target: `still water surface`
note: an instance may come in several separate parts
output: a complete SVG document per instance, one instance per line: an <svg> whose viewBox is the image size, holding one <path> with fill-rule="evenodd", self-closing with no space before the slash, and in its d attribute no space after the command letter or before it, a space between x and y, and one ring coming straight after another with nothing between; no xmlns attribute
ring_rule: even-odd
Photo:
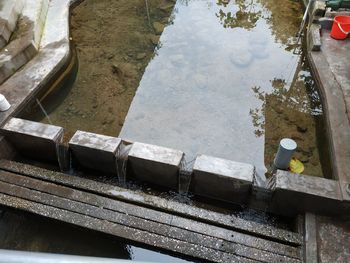
<svg viewBox="0 0 350 263"><path fill-rule="evenodd" d="M198 154L206 154L232 160L254 164L261 179L272 163L280 139L290 137L298 143L296 157L305 164L304 174L329 177L330 171L322 169L328 167L327 148L324 129L321 102L307 63L295 38L302 16L302 3L296 0L232 0L227 4L220 0L157 0L149 1L150 21L146 15L145 2L138 0L134 2L124 0L116 2L87 0L72 11L72 36L77 48L79 63L77 78L73 86L67 85L62 93L43 103L49 113L52 123L64 127L67 142L77 129L180 149L186 153L189 162ZM48 122L40 111L28 118Z"/></svg>
<svg viewBox="0 0 350 263"><path fill-rule="evenodd" d="M319 98L307 65L294 36L298 30L302 14L302 7L300 1L286 0L275 1L269 0L233 0L226 4L222 1L202 0L178 0L175 6L170 25L166 27L160 39L160 44L153 59L148 64L130 108L120 134L122 138L181 149L187 154L187 159L191 160L198 154L205 154L254 164L261 179L271 163L280 139L290 137L296 140L299 146L296 156L304 162L306 167L305 173L322 177L322 173L317 145L316 126L315 118L323 113Z"/></svg>

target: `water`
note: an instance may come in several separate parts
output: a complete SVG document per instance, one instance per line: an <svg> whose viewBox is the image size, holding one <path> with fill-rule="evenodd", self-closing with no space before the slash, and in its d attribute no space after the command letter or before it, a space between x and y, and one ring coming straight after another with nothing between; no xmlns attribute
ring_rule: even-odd
<svg viewBox="0 0 350 263"><path fill-rule="evenodd" d="M59 106L51 100L42 101L52 122L65 128L65 141L69 140L77 129L120 137L131 140L161 145L183 150L190 161L198 154L205 154L254 164L261 179L271 166L280 138L289 137L297 141L298 149L295 156L305 164L305 174L316 176L330 175L327 139L324 134L322 108L320 99L308 66L295 36L298 31L303 13L301 2L293 0L282 0L277 3L271 0L233 0L227 5L220 1L207 0L195 1L177 0L174 8L174 2L165 0L111 2L112 8L104 8L110 2L87 0L72 12L72 35L77 47L79 68L76 81L68 93L55 96L55 100L60 100ZM166 26L158 43L159 35L155 34L154 21ZM42 113L38 110L35 117L31 112L28 117L35 120L47 121ZM321 165L319 149L323 149Z"/></svg>
<svg viewBox="0 0 350 263"><path fill-rule="evenodd" d="M65 141L69 139L77 129L115 136L119 133L131 102L148 61L152 58L155 47L158 43L159 37L149 25L149 18L152 25L154 21L160 21L165 25L174 5L173 1L154 0L150 1L140 0L129 1L125 0L116 1L104 0L85 0L71 12L71 36L76 48L79 64L75 82L66 94L58 94L55 99L61 101L54 109L51 105L55 104L52 100L43 103L53 123L65 127ZM35 119L45 121L40 113Z"/></svg>
<svg viewBox="0 0 350 263"><path fill-rule="evenodd" d="M189 262L185 260L129 244L110 236L89 230L77 227L64 223L46 219L35 215L18 213L7 211L2 213L0 209L0 249L8 249L43 252L54 253L59 253L71 255L76 255L93 256L134 260L138 261L159 262Z"/></svg>
<svg viewBox="0 0 350 263"><path fill-rule="evenodd" d="M326 148L323 143L318 147L318 138L323 142L322 105L307 64L302 56L294 52L297 47L295 35L298 30L302 15L302 7L300 1L286 0L231 0L227 6L221 0L177 0L175 6L173 1L161 0L147 1L149 8L148 15L144 0L99 0L86 0L72 12L72 37L77 49L79 64L78 74L73 85L66 85L55 98L41 102L53 124L65 127L66 142L77 129L116 136L120 133L121 138L173 147L187 152L186 160L193 160L196 154L201 153L254 164L261 178L271 163L280 138L290 137L296 140L299 146L296 156L306 164L305 174L322 176L319 148ZM23 219L1 220L0 227L7 239L3 239L1 248L6 248L126 258L159 262L179 262L179 259L133 246L117 240L110 240L82 230L75 232L74 228L57 223L45 224L27 216ZM159 22L166 27L158 42L160 32L156 35L153 22ZM38 108L36 114L29 113L28 118L48 122ZM123 171L123 164L119 167Z"/></svg>
<svg viewBox="0 0 350 263"><path fill-rule="evenodd" d="M244 1L240 0L231 1L227 6L221 1L201 0L203 1L177 1L172 17L172 22L165 29L160 40L161 44L146 69L131 105L119 137L131 140L166 146L183 150L190 160L200 153L254 164L261 179L271 164L280 139L291 136L299 145L296 157L304 161L306 174L322 177L322 167L319 160L315 119L322 115L322 107L305 59L298 53L299 47L296 43L296 37L302 17L302 7L300 1L284 0L279 1L259 0Z"/></svg>

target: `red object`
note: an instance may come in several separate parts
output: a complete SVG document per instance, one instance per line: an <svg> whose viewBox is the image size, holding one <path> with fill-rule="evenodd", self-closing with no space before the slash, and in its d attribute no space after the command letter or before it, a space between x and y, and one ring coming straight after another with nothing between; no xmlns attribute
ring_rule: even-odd
<svg viewBox="0 0 350 263"><path fill-rule="evenodd" d="M334 22L331 31L331 37L335 39L340 40L346 39L350 32L350 16L335 16L334 18Z"/></svg>

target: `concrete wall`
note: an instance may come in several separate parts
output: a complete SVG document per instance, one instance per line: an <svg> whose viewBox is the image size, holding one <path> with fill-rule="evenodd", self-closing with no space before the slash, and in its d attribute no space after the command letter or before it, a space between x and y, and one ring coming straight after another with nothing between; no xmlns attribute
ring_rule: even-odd
<svg viewBox="0 0 350 263"><path fill-rule="evenodd" d="M51 125L15 118L11 118L0 131L0 143L1 147L0 158L12 158L14 149L20 154L35 160L44 160L57 163L62 170L71 168L67 164L86 169L93 170L99 174L113 176L129 180L135 180L153 186L161 186L163 190L180 190L179 179L183 169L191 177L189 191L195 195L230 203L253 206L260 202L259 207L265 210L284 215L293 216L306 211L330 215L339 214L345 214L350 215L350 202L343 195L338 181L287 172L278 170L274 177L270 180L267 188L255 185L255 168L251 165L204 155L197 156L191 170L183 165L186 155L182 151L138 142L124 142L119 138L79 131L72 137L68 145L62 144L63 128Z"/></svg>

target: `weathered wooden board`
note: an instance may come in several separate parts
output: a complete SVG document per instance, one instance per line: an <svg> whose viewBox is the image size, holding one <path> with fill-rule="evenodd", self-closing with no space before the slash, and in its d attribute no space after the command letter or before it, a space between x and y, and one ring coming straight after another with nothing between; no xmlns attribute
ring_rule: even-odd
<svg viewBox="0 0 350 263"><path fill-rule="evenodd" d="M208 220L197 220L193 215L181 213L175 213L168 209L155 209L148 204L143 206L136 202L128 202L122 198L118 200L112 198L99 188L101 192L92 190L82 186L78 187L68 183L69 179L77 179L76 177L57 173L48 175L48 171L41 169L40 173L34 172L29 173L29 166L17 165L17 174L13 166L5 168L5 162L1 162L0 179L0 204L28 211L37 214L117 236L129 240L186 255L203 260L218 262L300 262L300 245L286 242L277 242L278 238L271 239L263 235L257 235L246 230L242 231L217 223L213 224ZM97 183L83 178L78 178L83 184L88 182ZM100 186L108 186L100 183ZM206 211L209 215L212 211Z"/></svg>
<svg viewBox="0 0 350 263"><path fill-rule="evenodd" d="M0 169L29 176L67 186L71 188L75 188L120 200L124 202L132 203L154 209L176 214L189 218L234 230L251 233L251 234L279 242L298 246L302 245L302 238L300 234L256 222L243 219L234 215L228 215L215 212L181 203L139 192L90 180L72 176L56 172L51 171L37 167L6 160L0 160Z"/></svg>

